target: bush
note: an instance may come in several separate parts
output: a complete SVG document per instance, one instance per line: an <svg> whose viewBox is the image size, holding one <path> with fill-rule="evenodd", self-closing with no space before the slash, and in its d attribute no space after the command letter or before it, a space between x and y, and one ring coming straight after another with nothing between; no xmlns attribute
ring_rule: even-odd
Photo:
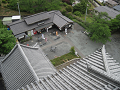
<svg viewBox="0 0 120 90"><path fill-rule="evenodd" d="M71 5L67 5L66 8L66 9L68 12L72 12L73 11L73 7Z"/></svg>
<svg viewBox="0 0 120 90"><path fill-rule="evenodd" d="M62 2L67 2L65 3L70 4L70 1L68 0L62 0Z"/></svg>
<svg viewBox="0 0 120 90"><path fill-rule="evenodd" d="M2 3L8 3L4 0L2 0Z"/></svg>
<svg viewBox="0 0 120 90"><path fill-rule="evenodd" d="M67 11L64 9L62 12L63 15L65 15Z"/></svg>
<svg viewBox="0 0 120 90"><path fill-rule="evenodd" d="M0 5L1 7L1 3L0 1Z"/></svg>
<svg viewBox="0 0 120 90"><path fill-rule="evenodd" d="M32 40L32 37L30 37L30 40Z"/></svg>
<svg viewBox="0 0 120 90"><path fill-rule="evenodd" d="M69 5L65 2L62 4L65 6Z"/></svg>
<svg viewBox="0 0 120 90"><path fill-rule="evenodd" d="M70 52L74 54L75 54L74 45L72 48L71 46Z"/></svg>
<svg viewBox="0 0 120 90"><path fill-rule="evenodd" d="M72 12L70 12L66 14L67 17L71 19L75 18L72 16Z"/></svg>
<svg viewBox="0 0 120 90"><path fill-rule="evenodd" d="M77 16L82 16L82 15L79 11L75 11L74 14Z"/></svg>

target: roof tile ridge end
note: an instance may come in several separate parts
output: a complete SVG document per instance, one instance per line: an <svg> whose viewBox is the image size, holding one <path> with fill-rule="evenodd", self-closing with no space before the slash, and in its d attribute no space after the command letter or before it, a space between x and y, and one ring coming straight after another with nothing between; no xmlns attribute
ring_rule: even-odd
<svg viewBox="0 0 120 90"><path fill-rule="evenodd" d="M6 55L2 61L2 63L9 57L18 46L18 44L16 44L13 49L9 52L10 53Z"/></svg>
<svg viewBox="0 0 120 90"><path fill-rule="evenodd" d="M102 50L101 48L103 59L104 65L107 73L110 75L109 66L108 68L108 63L106 55L105 45L103 45Z"/></svg>
<svg viewBox="0 0 120 90"><path fill-rule="evenodd" d="M21 46L32 49L39 49L39 47L28 46L26 45L20 44L20 46Z"/></svg>
<svg viewBox="0 0 120 90"><path fill-rule="evenodd" d="M18 44L18 48L19 48L22 55L25 61L28 65L28 67L29 67L31 72L36 80L37 81L39 81L39 79L33 68L30 63L28 59L20 45L21 44Z"/></svg>

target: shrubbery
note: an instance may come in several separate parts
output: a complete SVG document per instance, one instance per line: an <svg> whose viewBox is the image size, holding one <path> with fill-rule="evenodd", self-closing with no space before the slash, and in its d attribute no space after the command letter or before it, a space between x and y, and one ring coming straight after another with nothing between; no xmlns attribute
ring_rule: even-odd
<svg viewBox="0 0 120 90"><path fill-rule="evenodd" d="M75 54L75 50L74 47L75 46L71 47L70 52L73 54Z"/></svg>
<svg viewBox="0 0 120 90"><path fill-rule="evenodd" d="M8 3L4 0L2 0L2 3Z"/></svg>
<svg viewBox="0 0 120 90"><path fill-rule="evenodd" d="M72 12L73 10L72 6L71 5L67 5L66 8L66 9L68 12Z"/></svg>
<svg viewBox="0 0 120 90"><path fill-rule="evenodd" d="M79 11L75 11L74 14L77 16L82 16L82 15Z"/></svg>
<svg viewBox="0 0 120 90"><path fill-rule="evenodd" d="M69 5L65 2L63 2L63 5L65 6Z"/></svg>
<svg viewBox="0 0 120 90"><path fill-rule="evenodd" d="M65 15L67 11L64 9L62 11L63 16L64 15Z"/></svg>

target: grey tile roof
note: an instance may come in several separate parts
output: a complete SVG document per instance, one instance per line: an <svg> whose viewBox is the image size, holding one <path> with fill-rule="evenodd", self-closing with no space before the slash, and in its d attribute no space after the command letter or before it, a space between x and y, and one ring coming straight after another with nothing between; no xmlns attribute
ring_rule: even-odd
<svg viewBox="0 0 120 90"><path fill-rule="evenodd" d="M44 12L40 13L28 16L24 18L26 23L29 25L37 22L43 20L51 18L50 17L50 16L47 12Z"/></svg>
<svg viewBox="0 0 120 90"><path fill-rule="evenodd" d="M60 28L67 24L67 21L66 21L62 18L59 16L55 14L54 16L53 23L55 24Z"/></svg>
<svg viewBox="0 0 120 90"><path fill-rule="evenodd" d="M10 24L7 25L11 27L10 28L13 32L14 35L20 34L27 31L37 28L42 29L40 28L44 28L50 24L51 26L50 22L51 23L57 24L57 26L61 26L61 27L65 25L67 23L62 23L61 21L69 23L73 23L73 21L66 17L61 14L60 11L54 10L55 11L45 12L44 12L32 15L26 17L21 20L16 21ZM44 22L42 25L38 25L38 23L41 23ZM57 17L56 15L57 13Z"/></svg>
<svg viewBox="0 0 120 90"><path fill-rule="evenodd" d="M112 5L117 5L118 3L112 0L107 0L109 1L105 1Z"/></svg>
<svg viewBox="0 0 120 90"><path fill-rule="evenodd" d="M120 90L120 82L119 78L118 80L114 78L109 74L107 73L111 70L106 70L111 68L113 69L118 68L118 64L117 66L113 63L116 63L114 59L113 61L113 58L109 58L111 57L105 50L105 46L103 46L103 47L92 54L88 56L87 57L82 59L78 59L79 61L70 65L65 68L64 68L58 72L54 73L56 74L49 75L43 78L38 81L34 81L36 82L29 84L31 85L27 85L22 89L26 90L30 89L31 90ZM110 67L109 66L109 62L114 64L110 64L114 66L114 68ZM119 76L116 77L120 77L120 72L119 74L119 69L115 69L117 70L112 70L114 71L118 70L117 72L119 75ZM18 89L21 90L21 88ZM103 59L104 57L104 61Z"/></svg>
<svg viewBox="0 0 120 90"><path fill-rule="evenodd" d="M39 80L39 78L43 77L44 76L48 76L46 75L52 74L56 71L52 65L49 61L45 56L41 49L36 47L33 47L22 45L17 44L12 50L3 60L1 66L1 71L7 90L16 90L18 88L23 87L27 85L31 85L29 84Z"/></svg>
<svg viewBox="0 0 120 90"><path fill-rule="evenodd" d="M97 10L99 12L107 12L108 14L111 18L115 18L116 16L120 14L120 12L116 11L115 10L110 8L106 6L100 6L93 9Z"/></svg>
<svg viewBox="0 0 120 90"><path fill-rule="evenodd" d="M26 48L26 45L21 45L22 48L24 52L30 63L38 77L38 78L42 78L48 75L55 73L56 70L55 69L48 58L46 57L41 48L38 48L34 49L36 48L31 48L27 46Z"/></svg>
<svg viewBox="0 0 120 90"><path fill-rule="evenodd" d="M0 57L0 74L1 72L1 65L2 61L4 58L5 57Z"/></svg>
<svg viewBox="0 0 120 90"><path fill-rule="evenodd" d="M116 5L118 6L115 6L112 8L118 11L120 11L120 5Z"/></svg>

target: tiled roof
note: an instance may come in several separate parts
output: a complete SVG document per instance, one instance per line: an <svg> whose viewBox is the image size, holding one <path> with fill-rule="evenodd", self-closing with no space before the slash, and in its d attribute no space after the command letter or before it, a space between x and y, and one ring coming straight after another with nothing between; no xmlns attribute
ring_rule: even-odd
<svg viewBox="0 0 120 90"><path fill-rule="evenodd" d="M66 17L62 15L60 11L54 10L53 11L45 12L40 13L32 15L25 17L21 20L16 21L10 24L7 25L11 27L10 28L13 32L14 35L20 34L27 31L37 28L42 27L42 28L46 28L48 24L49 26L50 23L54 24L53 23L60 27L62 27L67 23L73 23L73 21ZM40 25L38 25L38 23L43 23Z"/></svg>
<svg viewBox="0 0 120 90"><path fill-rule="evenodd" d="M23 87L28 84L29 86L29 84L39 80L39 78L41 78L50 74L56 73L54 72L56 71L50 62L45 56L41 49L40 48L28 46L17 44L12 50L3 60L1 66L1 71L5 84L7 90L16 90L18 88Z"/></svg>
<svg viewBox="0 0 120 90"><path fill-rule="evenodd" d="M114 5L118 4L118 3L112 0L107 0L109 1L105 1L112 5Z"/></svg>
<svg viewBox="0 0 120 90"><path fill-rule="evenodd" d="M106 6L100 6L93 9L97 10L99 12L107 12L108 13L108 17L109 16L112 18L116 18L116 16L120 14L120 12L116 11L115 10L110 8Z"/></svg>
<svg viewBox="0 0 120 90"><path fill-rule="evenodd" d="M40 13L28 16L24 18L26 23L29 25L37 22L43 20L51 18L49 17L51 16L47 13L45 12L41 12L43 13Z"/></svg>
<svg viewBox="0 0 120 90"><path fill-rule="evenodd" d="M114 6L113 8L118 11L120 11L120 5L116 5L118 6Z"/></svg>
<svg viewBox="0 0 120 90"><path fill-rule="evenodd" d="M105 50L105 46L103 46L103 47L92 54L85 58L81 59L75 63L71 64L65 68L64 68L58 72L54 73L56 74L49 75L43 78L38 81L34 81L36 82L29 84L31 85L25 85L27 86L17 89L19 90L23 89L24 90L120 90L120 81L119 76L120 78L119 68L116 62ZM115 75L117 72L118 76L116 77ZM111 72L114 71L114 73Z"/></svg>

